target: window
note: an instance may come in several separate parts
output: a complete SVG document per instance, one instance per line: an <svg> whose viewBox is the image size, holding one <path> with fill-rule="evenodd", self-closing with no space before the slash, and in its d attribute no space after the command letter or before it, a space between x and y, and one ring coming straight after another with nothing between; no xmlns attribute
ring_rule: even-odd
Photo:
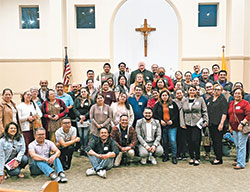
<svg viewBox="0 0 250 192"><path fill-rule="evenodd" d="M40 28L39 17L39 7L37 6L30 6L26 7L22 6L21 8L20 6L21 14L21 28L24 29L38 29Z"/></svg>
<svg viewBox="0 0 250 192"><path fill-rule="evenodd" d="M87 6L85 7L81 6L77 6L76 9L76 14L77 28L95 28L95 7L93 6Z"/></svg>
<svg viewBox="0 0 250 192"><path fill-rule="evenodd" d="M203 4L199 4L199 19L198 26L201 27L210 27L217 26L217 4L211 4L207 5Z"/></svg>

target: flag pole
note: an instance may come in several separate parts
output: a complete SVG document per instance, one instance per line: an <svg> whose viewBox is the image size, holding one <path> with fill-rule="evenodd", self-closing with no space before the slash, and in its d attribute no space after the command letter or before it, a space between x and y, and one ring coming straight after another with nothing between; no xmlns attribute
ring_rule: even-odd
<svg viewBox="0 0 250 192"><path fill-rule="evenodd" d="M225 51L224 52L225 47L223 44L222 49L222 65L221 69L223 70L227 70L226 62L224 53Z"/></svg>

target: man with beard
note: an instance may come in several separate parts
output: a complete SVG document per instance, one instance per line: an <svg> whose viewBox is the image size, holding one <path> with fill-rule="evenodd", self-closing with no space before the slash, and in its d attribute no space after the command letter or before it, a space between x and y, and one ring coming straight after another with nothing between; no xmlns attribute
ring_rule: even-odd
<svg viewBox="0 0 250 192"><path fill-rule="evenodd" d="M111 77L112 79L114 75L112 75L114 74L110 72L111 68L111 65L109 63L105 63L103 66L104 73L103 71L99 76L98 75L96 80L100 82L100 84L101 86L103 82L106 81L107 81L107 79Z"/></svg>
<svg viewBox="0 0 250 192"><path fill-rule="evenodd" d="M118 156L117 156L115 160L114 165L116 167L120 165L121 161L125 164L127 164L131 158L133 158L135 154L135 151L134 151L137 140L135 130L133 127L129 127L128 124L128 116L123 114L123 115L120 116L120 122L117 126L112 128L111 134L111 138L115 141L120 151Z"/></svg>
<svg viewBox="0 0 250 192"><path fill-rule="evenodd" d="M59 99L63 100L63 101L68 108L68 109L72 109L74 103L72 98L69 94L65 93L64 92L63 87L63 83L59 82L56 85L56 98Z"/></svg>
<svg viewBox="0 0 250 192"><path fill-rule="evenodd" d="M147 158L154 165L158 164L155 158L156 157L161 157L163 153L163 149L161 145L160 146L161 134L161 126L158 120L152 118L153 114L152 109L148 107L146 107L143 112L144 118L137 121L136 126L136 130L137 136L139 143L139 156L142 157L141 162L144 166L147 162Z"/></svg>
<svg viewBox="0 0 250 192"><path fill-rule="evenodd" d="M46 94L48 90L48 81L46 80L40 80L40 83L39 84L41 88L38 90L38 97L40 100L42 104L46 99Z"/></svg>
<svg viewBox="0 0 250 192"><path fill-rule="evenodd" d="M76 83L72 83L71 88L72 86L72 91L67 93L68 94L72 97L73 101L75 101L75 100L80 94L80 90L78 88L78 84Z"/></svg>
<svg viewBox="0 0 250 192"><path fill-rule="evenodd" d="M92 165L92 168L87 169L86 174L88 176L93 175L97 175L103 178L106 178L106 170L111 169L113 166L114 158L119 154L119 150L114 140L112 140L109 136L108 129L104 127L100 129L98 139L93 139L89 146L86 149L87 154L90 161Z"/></svg>

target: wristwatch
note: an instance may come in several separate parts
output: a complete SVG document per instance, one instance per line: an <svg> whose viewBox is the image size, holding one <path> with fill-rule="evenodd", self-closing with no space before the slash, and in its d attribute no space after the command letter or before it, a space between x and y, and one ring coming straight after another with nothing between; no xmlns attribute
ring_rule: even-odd
<svg viewBox="0 0 250 192"><path fill-rule="evenodd" d="M239 123L243 126L247 125L243 123L244 122L242 121Z"/></svg>

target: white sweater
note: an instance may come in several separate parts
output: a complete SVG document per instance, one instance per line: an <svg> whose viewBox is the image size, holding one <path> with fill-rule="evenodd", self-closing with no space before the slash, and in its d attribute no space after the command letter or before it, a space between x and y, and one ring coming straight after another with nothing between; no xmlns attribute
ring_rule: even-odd
<svg viewBox="0 0 250 192"><path fill-rule="evenodd" d="M21 103L17 106L19 118L21 125L21 130L24 131L30 131L30 124L28 120L27 119L30 115L31 112L32 114L33 115L40 115L38 116L42 117L42 113L38 105L35 102L36 109L35 109L33 104L28 105L23 102Z"/></svg>

